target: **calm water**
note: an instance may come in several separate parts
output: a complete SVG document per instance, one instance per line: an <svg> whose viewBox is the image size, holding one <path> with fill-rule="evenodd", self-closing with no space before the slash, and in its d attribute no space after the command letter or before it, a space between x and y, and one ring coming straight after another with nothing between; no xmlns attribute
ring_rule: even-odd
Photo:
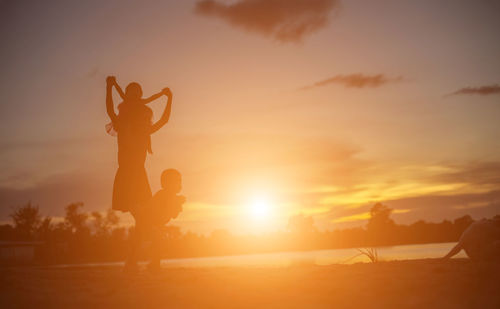
<svg viewBox="0 0 500 309"><path fill-rule="evenodd" d="M242 267L285 267L293 265L319 265L342 264L348 264L360 262L369 262L368 258L364 256L358 256L359 252L355 249L333 249L331 250L323 250L300 252L287 252L245 255L213 257L173 259L163 260L161 266L168 267ZM379 259L383 261L396 260L436 258L444 256L457 243L440 243L438 244L410 245L386 247L381 247L377 248ZM467 257L463 251L454 257Z"/></svg>
<svg viewBox="0 0 500 309"><path fill-rule="evenodd" d="M295 265L320 265L343 264L350 264L360 262L369 262L368 258L364 256L360 256L356 249L334 249L330 250L323 250L299 252L287 252L245 255L193 258L169 259L162 260L162 267L183 268L220 267L285 267ZM379 260L383 261L415 259L436 258L444 256L456 243L440 243L438 244L408 245L401 246L383 247L377 247ZM96 264L77 265L79 266L102 266L121 265L124 263L100 263ZM454 257L467 257L463 251ZM57 267L72 267L76 265L61 265Z"/></svg>

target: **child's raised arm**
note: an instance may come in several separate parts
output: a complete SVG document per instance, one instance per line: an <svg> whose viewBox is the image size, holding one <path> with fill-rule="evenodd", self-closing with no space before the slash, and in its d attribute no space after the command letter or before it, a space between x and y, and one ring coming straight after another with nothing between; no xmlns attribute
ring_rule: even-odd
<svg viewBox="0 0 500 309"><path fill-rule="evenodd" d="M162 91L158 93L151 96L147 98L143 99L143 103L146 104L147 104L159 98L163 95L164 95L164 92Z"/></svg>
<svg viewBox="0 0 500 309"><path fill-rule="evenodd" d="M114 83L114 85L116 89L122 100L125 100L125 94L122 89L115 80Z"/></svg>
<svg viewBox="0 0 500 309"><path fill-rule="evenodd" d="M169 88L166 88L162 90L162 94L165 94L168 98L167 104L161 117L157 122L153 124L151 130L151 134L157 131L167 123L169 119L171 111L172 99L172 93Z"/></svg>
<svg viewBox="0 0 500 309"><path fill-rule="evenodd" d="M116 81L114 76L108 76L106 80L106 107L107 113L113 123L115 121L117 117L115 112L114 110L114 106L112 96L112 88Z"/></svg>

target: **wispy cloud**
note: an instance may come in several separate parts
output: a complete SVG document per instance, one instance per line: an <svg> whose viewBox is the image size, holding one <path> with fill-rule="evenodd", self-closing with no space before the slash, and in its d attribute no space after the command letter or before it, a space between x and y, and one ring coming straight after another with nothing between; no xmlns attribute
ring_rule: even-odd
<svg viewBox="0 0 500 309"><path fill-rule="evenodd" d="M339 0L242 0L232 4L227 4L212 0L204 0L196 2L195 11L199 15L219 18L227 22L236 27L272 38L282 42L300 42L306 36L319 30L328 24L332 11L338 10L339 6Z"/></svg>
<svg viewBox="0 0 500 309"><path fill-rule="evenodd" d="M420 219L432 222L440 221L444 219L452 220L464 215L470 215L474 218L487 218L498 214L498 209L500 209L500 190L478 193L474 193L442 195L436 195L432 194L413 197L404 197L393 199L381 200L382 203L394 209L392 218L401 224L408 224ZM370 218L369 211L376 202L375 200L358 208L354 208L342 206L336 206L331 209L330 213L323 215L323 219L338 226L346 224L345 226L361 225L360 222ZM316 216L318 222L321 216Z"/></svg>
<svg viewBox="0 0 500 309"><path fill-rule="evenodd" d="M299 89L302 90L306 90L318 87L321 87L333 84L337 84L342 85L348 88L374 88L382 86L389 83L394 83L402 81L403 79L401 76L397 77L388 77L383 74L370 75L366 75L359 73L354 74L344 75L337 75L330 78L319 81L311 85L305 86Z"/></svg>
<svg viewBox="0 0 500 309"><path fill-rule="evenodd" d="M496 186L500 185L500 161L479 161L475 162L467 162L469 163L451 165L447 166L451 171L434 176L431 180L434 181L448 183L467 183L477 185L489 185Z"/></svg>
<svg viewBox="0 0 500 309"><path fill-rule="evenodd" d="M112 187L112 175L104 176L79 173L67 173L50 176L34 185L26 188L13 188L0 185L0 216L0 220L8 218L8 214L12 211L13 207L21 206L31 200L35 205L40 205L43 214L53 216L62 215L65 206L70 203L82 201L88 206L87 210L99 210L106 209L111 203L111 199L109 191Z"/></svg>
<svg viewBox="0 0 500 309"><path fill-rule="evenodd" d="M458 90L448 95L448 96L459 95L479 95L483 96L490 95L500 94L500 85L498 84L492 84L494 85L489 85L477 87L465 87Z"/></svg>
<svg viewBox="0 0 500 309"><path fill-rule="evenodd" d="M349 222L362 221L370 219L372 213L368 212L362 212L364 213L360 213L353 215L336 218L331 221L334 223L340 223ZM394 209L391 214L400 214L407 213L411 211L410 209Z"/></svg>

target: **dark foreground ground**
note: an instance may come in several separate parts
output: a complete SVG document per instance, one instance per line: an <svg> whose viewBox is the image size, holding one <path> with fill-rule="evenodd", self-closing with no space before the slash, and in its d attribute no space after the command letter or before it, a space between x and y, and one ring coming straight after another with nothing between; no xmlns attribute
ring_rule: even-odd
<svg viewBox="0 0 500 309"><path fill-rule="evenodd" d="M454 260L447 262L431 260L415 260L347 265L321 266L295 266L287 268L216 268L194 269L165 269L159 274L150 274L144 270L135 275L124 275L119 267L31 268L0 268L0 308L213 308L500 308L500 263L479 265L466 260Z"/></svg>

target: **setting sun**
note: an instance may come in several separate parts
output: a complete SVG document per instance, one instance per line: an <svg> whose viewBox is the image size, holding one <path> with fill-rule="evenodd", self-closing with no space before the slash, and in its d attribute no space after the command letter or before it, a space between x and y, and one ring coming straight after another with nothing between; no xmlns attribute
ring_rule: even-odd
<svg viewBox="0 0 500 309"><path fill-rule="evenodd" d="M255 219L260 221L269 219L271 215L271 204L268 197L264 196L258 196L254 197L249 206L249 212L251 216Z"/></svg>

